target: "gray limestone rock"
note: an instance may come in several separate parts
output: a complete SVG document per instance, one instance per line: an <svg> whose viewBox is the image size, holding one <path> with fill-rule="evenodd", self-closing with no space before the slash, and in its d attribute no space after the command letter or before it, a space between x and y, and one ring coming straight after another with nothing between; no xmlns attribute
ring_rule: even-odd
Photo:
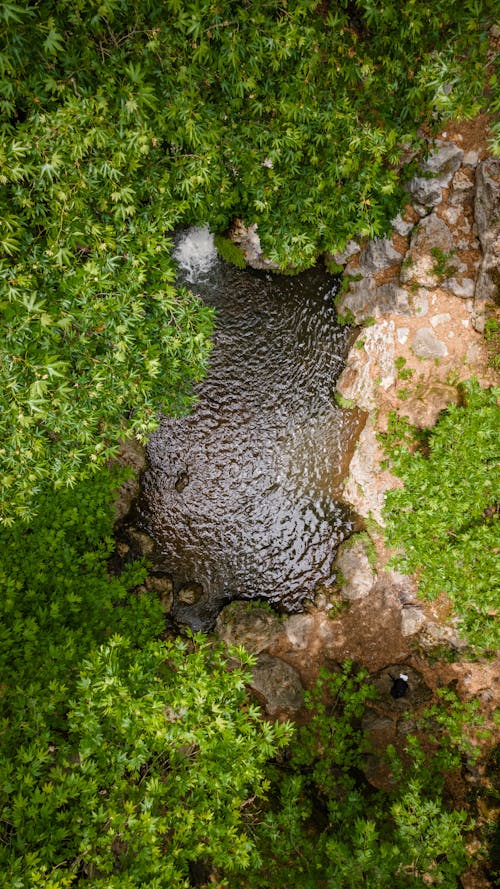
<svg viewBox="0 0 500 889"><path fill-rule="evenodd" d="M445 357L448 353L446 345L436 337L432 329L426 327L422 327L417 330L413 338L412 347L415 354L420 357L425 358L432 359Z"/></svg>
<svg viewBox="0 0 500 889"><path fill-rule="evenodd" d="M401 236L406 237L411 231L415 223L409 222L405 222L399 213L392 221L391 223L395 231Z"/></svg>
<svg viewBox="0 0 500 889"><path fill-rule="evenodd" d="M390 240L386 238L374 238L368 241L361 253L360 258L359 273L366 275L373 274L385 269L396 263L401 261L401 255L393 246Z"/></svg>
<svg viewBox="0 0 500 889"><path fill-rule="evenodd" d="M302 650L308 647L310 636L314 626L314 621L311 615L307 614L296 614L287 618L283 623L282 628L290 644L290 647L295 650Z"/></svg>
<svg viewBox="0 0 500 889"><path fill-rule="evenodd" d="M263 700L264 706L267 712L271 716L294 713L301 709L303 702L303 688L298 671L282 660L267 654L260 654L252 671L253 678L251 686Z"/></svg>
<svg viewBox="0 0 500 889"><path fill-rule="evenodd" d="M402 264L400 276L401 283L412 284L417 284L422 287L434 287L438 282L436 271L437 260L432 251L439 250L441 254L448 256L454 252L454 241L449 228L443 220L433 213L420 221L413 231L409 249Z"/></svg>
<svg viewBox="0 0 500 889"><path fill-rule="evenodd" d="M489 158L477 166L476 178L475 220L478 234L483 253L483 258L476 282L475 296L476 302L476 312L480 317L482 309L481 304L500 302L500 159ZM480 325L484 326L484 320L480 319Z"/></svg>
<svg viewBox="0 0 500 889"><path fill-rule="evenodd" d="M222 609L217 619L215 630L218 637L228 645L242 645L248 652L257 654L269 648L276 642L282 631L282 627L279 617L271 611L263 606L241 602L234 602Z"/></svg>
<svg viewBox="0 0 500 889"><path fill-rule="evenodd" d="M453 295L463 299L469 299L473 297L475 292L475 281L469 278L463 278L459 279L452 277L445 280L442 285L444 289L445 289L452 293Z"/></svg>
<svg viewBox="0 0 500 889"><path fill-rule="evenodd" d="M419 631L426 622L426 617L420 607L416 606L406 606L402 608L401 619L401 634L405 637L412 636L419 632Z"/></svg>
<svg viewBox="0 0 500 889"><path fill-rule="evenodd" d="M437 206L442 201L442 188L448 187L455 173L460 166L463 156L463 152L454 142L444 142L436 141L436 147L422 165L422 175L414 177L407 185L408 190L416 202L423 207Z"/></svg>
<svg viewBox="0 0 500 889"><path fill-rule="evenodd" d="M278 270L279 266L264 256L261 246L256 223L246 226L240 219L235 219L227 237L240 247L243 252L246 261L249 266L255 269L262 270Z"/></svg>
<svg viewBox="0 0 500 889"><path fill-rule="evenodd" d="M377 287L371 276L358 281L351 281L348 290L338 300L337 306L340 316L349 312L354 316L355 323L359 324L369 318L377 318L386 313L407 315L411 315L411 310L408 291L400 285L396 278Z"/></svg>
<svg viewBox="0 0 500 889"><path fill-rule="evenodd" d="M357 242L351 240L347 242L344 251L326 255L327 260L331 258L336 265L345 265L351 257L360 252L361 248Z"/></svg>
<svg viewBox="0 0 500 889"><path fill-rule="evenodd" d="M203 588L200 584L192 583L193 584L188 584L182 587L179 592L177 597L178 601L184 605L192 605L199 601L203 594Z"/></svg>
<svg viewBox="0 0 500 889"><path fill-rule="evenodd" d="M341 576L341 594L344 599L355 600L367 597L374 586L376 578L368 557L366 543L362 537L356 536L340 546L338 552L335 565Z"/></svg>

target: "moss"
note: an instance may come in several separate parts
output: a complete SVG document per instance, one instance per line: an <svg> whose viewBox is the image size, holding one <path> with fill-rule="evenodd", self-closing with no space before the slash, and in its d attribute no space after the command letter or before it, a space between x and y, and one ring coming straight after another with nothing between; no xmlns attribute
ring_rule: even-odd
<svg viewBox="0 0 500 889"><path fill-rule="evenodd" d="M222 259L240 268L246 268L247 263L242 249L229 239L218 233L214 238L214 243L218 252Z"/></svg>
<svg viewBox="0 0 500 889"><path fill-rule="evenodd" d="M356 406L355 402L351 399L347 399L343 397L340 393L336 392L334 397L336 403L339 407L343 409L347 409L351 410L355 408Z"/></svg>
<svg viewBox="0 0 500 889"><path fill-rule="evenodd" d="M334 260L325 256L324 257L324 263L327 270L329 272L332 274L338 275L343 274L344 266L334 262Z"/></svg>

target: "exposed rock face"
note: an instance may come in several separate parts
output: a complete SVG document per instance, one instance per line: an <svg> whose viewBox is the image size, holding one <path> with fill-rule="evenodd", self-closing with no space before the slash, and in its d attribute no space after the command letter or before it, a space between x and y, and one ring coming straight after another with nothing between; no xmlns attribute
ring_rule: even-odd
<svg viewBox="0 0 500 889"><path fill-rule="evenodd" d="M133 473L130 478L123 482L117 492L114 505L115 521L119 521L123 519L130 510L133 501L138 495L140 487L140 473L144 470L146 463L146 455L144 446L139 443L136 439L128 439L120 444L119 452L115 462L120 466L129 468Z"/></svg>
<svg viewBox="0 0 500 889"><path fill-rule="evenodd" d="M221 611L216 622L215 631L218 637L228 645L242 645L249 653L258 654L271 648L275 644L281 632L281 624L277 615L268 609L254 605L250 608L248 604L235 601Z"/></svg>
<svg viewBox="0 0 500 889"><path fill-rule="evenodd" d="M376 579L375 573L370 563L366 541L360 536L355 536L341 545L338 550L335 565L341 576L341 594L343 598L350 600L364 598L370 594Z"/></svg>
<svg viewBox="0 0 500 889"><path fill-rule="evenodd" d="M482 308L486 309L488 303L500 303L500 160L490 158L477 166L476 183L475 216L478 233L483 253L483 257L477 278L475 291L476 305L476 318L475 323L476 329L484 330L485 312Z"/></svg>
<svg viewBox="0 0 500 889"><path fill-rule="evenodd" d="M389 471L381 468L384 455L377 438L374 417L370 415L360 435L357 446L350 463L349 474L344 485L343 496L346 501L353 505L357 513L367 519L374 519L382 528L385 524L382 514L386 491L391 488L400 486L401 482Z"/></svg>
<svg viewBox="0 0 500 889"><path fill-rule="evenodd" d="M237 219L233 223L230 230L227 235L232 241L240 247L244 255L247 264L252 268L260 270L279 270L279 266L275 263L265 257L262 250L256 224L245 226L241 220Z"/></svg>
<svg viewBox="0 0 500 889"><path fill-rule="evenodd" d="M413 230L410 242L410 248L405 257L400 273L400 282L406 284L415 284L421 287L435 287L439 282L439 276L436 270L437 262L431 251L437 250L446 255L452 255L454 251L454 242L450 230L443 220L433 213L422 219Z"/></svg>
<svg viewBox="0 0 500 889"><path fill-rule="evenodd" d="M407 186L412 197L419 207L426 208L437 206L442 200L442 189L448 187L454 174L459 167L464 154L456 144L437 140L435 148L422 165L422 175L414 177Z"/></svg>
<svg viewBox="0 0 500 889"><path fill-rule="evenodd" d="M269 715L275 717L281 715L288 717L303 707L303 688L298 672L291 666L280 659L267 654L263 654L258 657L257 662L252 672L253 678L251 687L262 698L266 710Z"/></svg>

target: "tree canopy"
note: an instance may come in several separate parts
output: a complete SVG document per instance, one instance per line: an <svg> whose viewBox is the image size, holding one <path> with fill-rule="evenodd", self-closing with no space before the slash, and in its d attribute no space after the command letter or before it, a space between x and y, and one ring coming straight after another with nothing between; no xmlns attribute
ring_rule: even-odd
<svg viewBox="0 0 500 889"><path fill-rule="evenodd" d="M0 265L2 332L0 373L2 486L0 512L2 522L31 513L33 497L48 479L67 486L98 468L112 453L118 436L145 435L155 426L158 408L175 413L189 407L192 382L205 372L212 316L187 292L175 287L169 235L177 226L198 223L223 232L235 215L258 225L265 252L281 264L302 268L313 263L319 251L342 247L351 235L380 235L400 203L399 167L404 148L416 139L417 126L448 113L474 113L495 86L495 61L488 32L498 7L494 0L436 0L432 3L362 0L321 3L310 0L274 2L111 0L48 0L22 3L8 1L0 7L0 88L2 115L0 131Z"/></svg>

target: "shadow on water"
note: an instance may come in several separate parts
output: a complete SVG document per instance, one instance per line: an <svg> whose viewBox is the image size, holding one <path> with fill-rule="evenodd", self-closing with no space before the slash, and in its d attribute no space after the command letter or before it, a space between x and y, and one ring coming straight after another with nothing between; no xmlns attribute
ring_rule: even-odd
<svg viewBox="0 0 500 889"><path fill-rule="evenodd" d="M176 597L174 616L196 628L209 626L222 603L234 598L260 598L286 611L298 611L304 598L312 596L315 586L334 582L332 565L338 544L353 530L352 518L338 500L341 469L356 432L356 419L334 403L335 382L343 366L350 331L338 325L333 304L338 281L321 266L294 277L238 269L219 260L207 231L195 229L181 235L176 251L181 280L216 309L216 329L209 373L198 389L199 401L190 415L176 420L163 418L148 447L148 468L144 475L135 520L156 540L156 566L173 576L176 593L187 584L198 584L204 589L200 600L190 608Z"/></svg>

